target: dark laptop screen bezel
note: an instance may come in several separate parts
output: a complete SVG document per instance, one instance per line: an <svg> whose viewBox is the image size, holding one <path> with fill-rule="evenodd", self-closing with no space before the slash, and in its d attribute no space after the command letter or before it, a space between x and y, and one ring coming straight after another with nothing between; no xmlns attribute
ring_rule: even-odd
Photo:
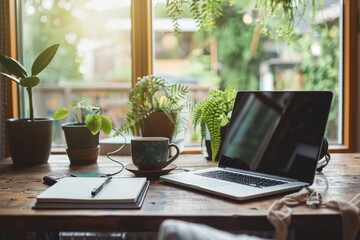
<svg viewBox="0 0 360 240"><path fill-rule="evenodd" d="M219 167L226 167L279 176L294 179L312 184L315 176L316 166L318 160L330 110L333 95L331 91L239 91L237 94L232 114L221 153L219 163ZM255 117L247 119L253 115L258 115L263 118L260 122L267 121L262 128L255 125L260 121ZM242 152L249 152L253 147L253 154L247 154L252 161L241 159ZM249 139L244 141L247 135L254 136L254 132L257 136L251 138L260 141L250 144ZM247 131L247 129L255 129L253 130L265 129L266 133L262 136L253 131ZM252 114L253 102L259 102L256 114ZM248 128L240 122L246 122L250 128ZM237 141L241 141L245 144L233 144ZM267 110L269 114L262 112ZM268 114L272 116L269 120ZM297 126L295 131L293 126Z"/></svg>

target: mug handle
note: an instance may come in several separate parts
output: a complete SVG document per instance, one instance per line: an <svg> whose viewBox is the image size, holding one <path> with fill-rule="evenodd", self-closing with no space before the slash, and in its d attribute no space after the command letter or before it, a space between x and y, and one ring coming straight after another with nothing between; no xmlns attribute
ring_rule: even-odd
<svg viewBox="0 0 360 240"><path fill-rule="evenodd" d="M179 150L178 146L172 143L169 143L168 146L168 150L172 147L174 147L176 150L176 154L169 159L167 161L167 165L174 161L179 155L180 154L180 150Z"/></svg>

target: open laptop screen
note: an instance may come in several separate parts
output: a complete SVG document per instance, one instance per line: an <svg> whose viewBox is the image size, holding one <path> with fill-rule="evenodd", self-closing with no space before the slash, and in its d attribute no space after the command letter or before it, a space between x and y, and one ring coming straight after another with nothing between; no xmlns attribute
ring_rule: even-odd
<svg viewBox="0 0 360 240"><path fill-rule="evenodd" d="M219 166L248 170L295 179L312 184L316 167L320 152L322 140L324 135L332 98L332 93L327 91L241 91L237 94L230 122L225 139L222 150Z"/></svg>

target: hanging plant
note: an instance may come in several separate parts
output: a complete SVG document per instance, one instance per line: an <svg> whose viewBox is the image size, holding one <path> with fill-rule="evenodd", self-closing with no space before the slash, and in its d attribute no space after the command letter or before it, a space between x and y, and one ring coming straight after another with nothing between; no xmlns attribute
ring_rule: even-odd
<svg viewBox="0 0 360 240"><path fill-rule="evenodd" d="M264 33L273 37L288 39L293 36L293 32L296 19L302 19L302 18L311 6L312 13L315 13L316 8L318 8L317 4L323 4L323 1L315 0L300 0L296 1L292 0L248 0L250 6L257 10L261 13L261 17L258 22L262 27ZM216 26L216 19L223 15L223 7L227 5L239 4L245 0L166 0L166 7L167 15L171 18L175 33L179 34L181 30L180 28L179 21L181 15L188 6L200 32L211 32ZM275 20L280 24L273 24Z"/></svg>
<svg viewBox="0 0 360 240"><path fill-rule="evenodd" d="M296 40L298 38L298 34L295 30L296 28L302 21L308 24L308 16L311 20L315 15L315 11L320 8L323 4L323 0L300 0L296 1L290 0L256 0L255 8L260 10L261 15L259 19L259 23L262 29L262 33L273 38L277 38L284 39L288 41Z"/></svg>
<svg viewBox="0 0 360 240"><path fill-rule="evenodd" d="M224 2L229 2L227 3L231 4L235 1L233 0L166 0L166 8L168 16L172 19L173 26L176 34L179 34L181 29L180 28L178 20L180 19L180 15L183 13L185 6L189 7L197 26L202 31L210 31L215 28L216 25L215 22L218 17L222 16L223 12L223 6Z"/></svg>

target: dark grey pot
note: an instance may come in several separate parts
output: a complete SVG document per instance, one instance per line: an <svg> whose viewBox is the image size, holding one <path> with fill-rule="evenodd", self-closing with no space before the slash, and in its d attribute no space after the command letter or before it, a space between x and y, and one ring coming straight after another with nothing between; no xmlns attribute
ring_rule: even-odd
<svg viewBox="0 0 360 240"><path fill-rule="evenodd" d="M207 160L212 160L212 155L211 140L209 134L210 133L206 133L205 140L206 151L204 154ZM215 157L215 159L217 162L220 158L221 151L227 130L228 125L221 127L220 132L220 136L221 136L220 140L220 144L219 149Z"/></svg>
<svg viewBox="0 0 360 240"><path fill-rule="evenodd" d="M52 134L53 118L36 118L34 122L29 119L23 118L13 118L6 120L6 128L9 145L10 152L13 163L17 166L30 166L39 165L47 162L51 151L52 139Z"/></svg>
<svg viewBox="0 0 360 240"><path fill-rule="evenodd" d="M67 145L68 149L90 149L97 148L99 144L99 133L95 135L92 135L92 134L88 128L84 125L76 123L66 123L61 125L64 132L65 138Z"/></svg>

